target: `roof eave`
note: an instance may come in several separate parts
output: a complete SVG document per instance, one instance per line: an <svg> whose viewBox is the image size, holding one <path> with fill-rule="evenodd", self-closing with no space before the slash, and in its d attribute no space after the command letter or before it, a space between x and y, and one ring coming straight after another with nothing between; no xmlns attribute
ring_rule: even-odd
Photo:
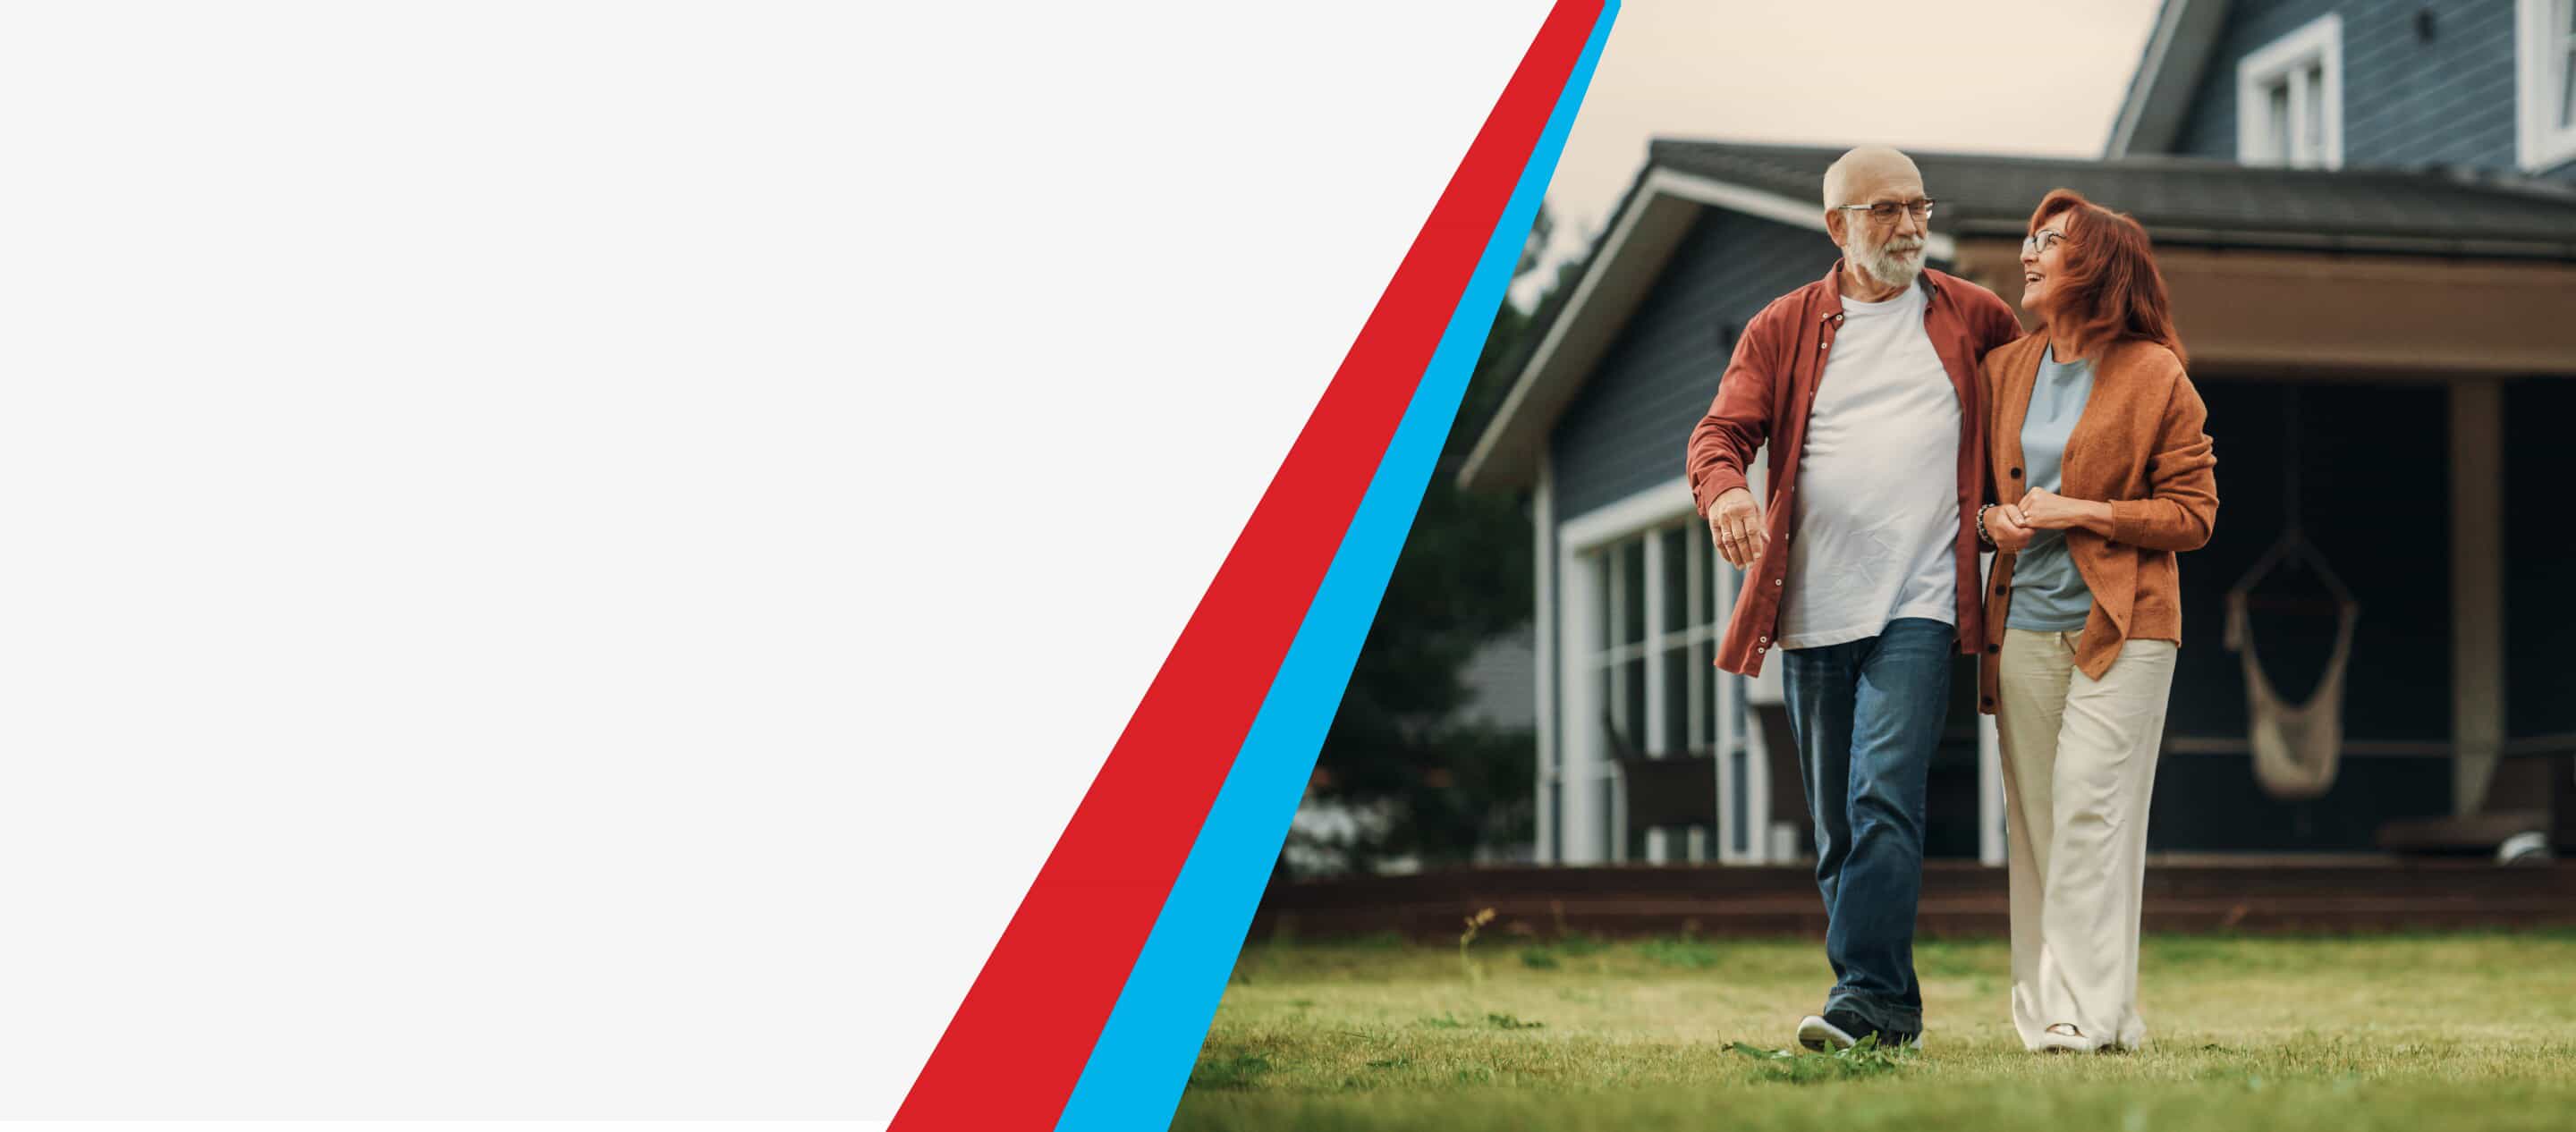
<svg viewBox="0 0 2576 1132"><path fill-rule="evenodd" d="M2116 115L2103 155L2113 159L2169 150L2182 123L2182 116L2208 62L2230 6L2228 0L2165 0L2138 67Z"/></svg>

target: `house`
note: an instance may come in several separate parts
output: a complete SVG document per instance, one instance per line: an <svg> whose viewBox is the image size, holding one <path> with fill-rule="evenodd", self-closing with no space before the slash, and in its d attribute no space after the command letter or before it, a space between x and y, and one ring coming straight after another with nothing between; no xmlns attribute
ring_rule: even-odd
<svg viewBox="0 0 2576 1132"><path fill-rule="evenodd" d="M2101 160L1914 153L1938 209L1929 253L1935 265L2018 299L2018 242L2041 195L2063 185L2138 218L2154 236L2217 445L2222 506L2213 542L2183 559L2187 624L2153 801L2149 848L2158 853L2354 853L2415 845L2491 850L2509 833L2576 829L2568 756L2576 751L2576 559L2563 552L2576 475L2576 272L2576 0L2435 0L2429 3L2166 0ZM1817 197L1832 149L1662 139L1554 309L1460 475L1470 489L1526 493L1535 516L1539 860L1774 862L1802 854L1804 825L1773 664L1751 681L1710 666L1739 578L1714 555L1683 480L1683 451L1746 321L1771 298L1823 276L1834 259ZM2358 601L2332 784L2313 798L2276 795L2254 775L2243 656L2224 645L2228 591L2294 528ZM1973 711L1973 668L1963 659L1948 730L1932 769L1928 854L2002 863L2001 790L1992 722ZM2266 673L2293 703L2309 695L2338 639L2310 570L2262 577L2250 621Z"/></svg>

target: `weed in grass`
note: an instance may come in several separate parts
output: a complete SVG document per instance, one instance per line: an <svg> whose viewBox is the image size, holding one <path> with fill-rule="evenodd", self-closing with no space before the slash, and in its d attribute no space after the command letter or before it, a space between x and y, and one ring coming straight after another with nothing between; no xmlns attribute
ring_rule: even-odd
<svg viewBox="0 0 2576 1132"><path fill-rule="evenodd" d="M1828 1053L1786 1049L1766 1050L1738 1041L1728 1047L1736 1053L1760 1062L1762 1075L1770 1080L1799 1084L1825 1083L1886 1076L1899 1072L1918 1055L1910 1047L1881 1047L1873 1033L1854 1046Z"/></svg>
<svg viewBox="0 0 2576 1132"><path fill-rule="evenodd" d="M1544 1028L1545 1023L1538 1021L1524 1021L1511 1014L1505 1013L1488 1013L1487 1018L1488 1024L1497 1029L1509 1031Z"/></svg>
<svg viewBox="0 0 2576 1132"><path fill-rule="evenodd" d="M1555 947L1565 955L1578 958L1594 955L1606 949L1607 943L1598 937L1572 930L1564 917L1562 901L1551 900L1550 907L1555 926Z"/></svg>
<svg viewBox="0 0 2576 1132"><path fill-rule="evenodd" d="M1463 1029L1468 1024L1446 1013L1437 1017L1425 1017L1418 1019L1417 1024L1428 1028L1448 1030Z"/></svg>
<svg viewBox="0 0 2576 1132"><path fill-rule="evenodd" d="M1579 933L1560 937L1555 946L1565 954L1572 957L1587 957L1602 953L1610 946L1608 942L1598 937Z"/></svg>
<svg viewBox="0 0 2576 1132"><path fill-rule="evenodd" d="M1464 918L1465 928L1459 939L1459 954L1461 964L1470 983L1481 985L1482 971L1469 957L1468 951L1480 929L1492 922L1497 914L1489 907L1480 910L1475 914Z"/></svg>
<svg viewBox="0 0 2576 1132"><path fill-rule="evenodd" d="M1663 966L1696 970L1707 969L1716 965L1720 957L1718 948L1706 942L1685 938L1661 938L1648 940L1638 946L1638 952L1646 958Z"/></svg>
<svg viewBox="0 0 2576 1132"><path fill-rule="evenodd" d="M1542 946L1524 948L1519 955L1523 964L1526 968L1542 970L1555 970L1561 966L1556 954L1552 949Z"/></svg>

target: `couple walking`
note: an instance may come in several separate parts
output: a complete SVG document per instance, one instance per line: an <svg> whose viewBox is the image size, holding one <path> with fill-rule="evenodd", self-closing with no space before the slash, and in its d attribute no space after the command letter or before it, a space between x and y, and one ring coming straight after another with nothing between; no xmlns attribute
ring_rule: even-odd
<svg viewBox="0 0 2576 1132"><path fill-rule="evenodd" d="M1994 292L1923 266L1933 203L1912 160L1892 149L1847 152L1824 176L1825 229L1845 254L1828 277L1774 301L1749 323L1687 453L1689 483L1722 557L1748 573L1717 663L1753 676L1772 647L1782 650L1787 707L1812 817L1835 987L1797 1034L1807 1046L1918 1042L1924 1025L1911 948L1921 881L1927 768L1947 716L1953 655L1980 658L1979 710L1998 716L2008 808L2012 1021L2030 1050L2139 1048L2146 1034L2136 1008L2140 894L2149 796L2181 629L2176 554L2205 544L2215 522L2214 453L2145 231L2133 220L2060 189L2037 203L2022 248L2022 308L2040 327L2028 335ZM1771 455L1763 500L1750 492L1745 470L1766 443Z"/></svg>

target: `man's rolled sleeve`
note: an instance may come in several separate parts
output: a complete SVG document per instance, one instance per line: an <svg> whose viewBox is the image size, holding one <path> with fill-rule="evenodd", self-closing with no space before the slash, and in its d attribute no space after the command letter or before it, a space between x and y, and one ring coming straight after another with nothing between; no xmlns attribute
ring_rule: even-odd
<svg viewBox="0 0 2576 1132"><path fill-rule="evenodd" d="M1774 305L1756 316L1741 335L1711 407L1693 430L1686 449L1686 473L1697 510L1704 518L1717 498L1729 491L1749 486L1746 469L1770 433L1774 389L1787 353L1778 348L1783 338L1783 320Z"/></svg>

